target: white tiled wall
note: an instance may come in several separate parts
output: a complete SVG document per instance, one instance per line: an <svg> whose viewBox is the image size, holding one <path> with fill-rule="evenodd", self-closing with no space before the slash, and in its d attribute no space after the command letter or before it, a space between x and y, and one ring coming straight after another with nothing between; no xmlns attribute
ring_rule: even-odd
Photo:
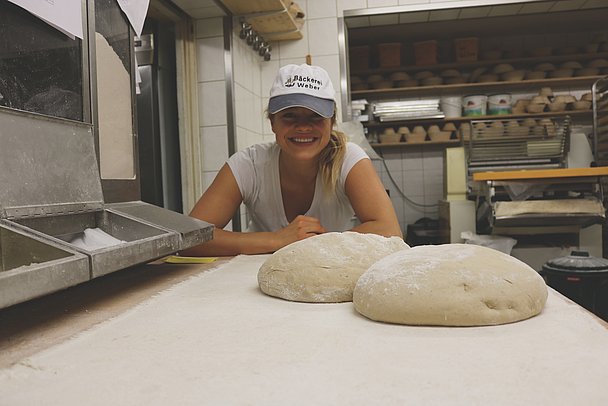
<svg viewBox="0 0 608 406"><path fill-rule="evenodd" d="M442 2L447 0L297 0L306 17L302 30L303 40L272 42L272 61L264 62L238 35L238 27L233 34L233 61L237 149L243 148L254 143L273 140L274 136L264 115L272 82L279 67L289 63L305 64L307 54L311 56L313 64L322 66L328 71L338 93L340 80L337 28L337 17L342 16L345 10ZM422 217L437 218L437 201L443 196L443 150L423 147L419 148L384 153L384 161L373 162L385 186L389 191L403 230L410 224ZM221 18L198 20L197 26L200 117L204 167L203 188L208 186L227 155L227 144L217 140L226 132L225 95L225 82L220 70L224 68L220 52L223 47ZM336 94L340 109L341 94ZM407 197L403 199L399 190ZM457 7L458 0L453 1Z"/></svg>
<svg viewBox="0 0 608 406"><path fill-rule="evenodd" d="M208 187L228 156L228 136L226 106L226 91L225 70L223 52L223 26L221 17L200 19L196 22L197 66L197 76L199 116L200 127L199 132L202 147L203 189Z"/></svg>

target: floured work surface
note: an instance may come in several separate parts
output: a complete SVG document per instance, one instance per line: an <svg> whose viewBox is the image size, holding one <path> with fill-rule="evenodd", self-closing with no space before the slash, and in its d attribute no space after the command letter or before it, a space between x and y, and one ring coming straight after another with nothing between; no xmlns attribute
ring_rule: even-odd
<svg viewBox="0 0 608 406"><path fill-rule="evenodd" d="M17 405L28 404L147 405L186 404L238 405L245 404L286 405L448 404L452 405L575 404L608 404L608 394L605 390L605 372L608 368L608 331L606 325L580 307L551 290L546 306L540 315L517 323L485 327L416 327L373 322L355 313L352 303L312 304L292 302L267 296L258 289L256 277L258 269L268 256L241 256L216 269L192 278L152 298L143 304L64 343L26 359L16 366L0 371L0 404Z"/></svg>
<svg viewBox="0 0 608 406"><path fill-rule="evenodd" d="M604 216L605 210L601 202L597 198L591 199L567 199L545 200L515 201L510 201L496 202L495 215L497 217L522 215L523 214L586 214L600 216Z"/></svg>

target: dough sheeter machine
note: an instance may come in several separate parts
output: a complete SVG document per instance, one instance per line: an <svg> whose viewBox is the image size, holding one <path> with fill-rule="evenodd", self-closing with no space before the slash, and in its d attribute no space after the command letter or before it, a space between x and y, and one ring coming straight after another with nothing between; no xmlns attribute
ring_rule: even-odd
<svg viewBox="0 0 608 406"><path fill-rule="evenodd" d="M468 154L468 170L472 182L471 190L477 201L477 223L486 224L494 233L513 234L512 227L520 231L524 228L537 234L557 232L568 228L576 230L594 224L602 223L606 217L603 202L603 190L600 179L608 175L608 167L576 168L565 168L569 144L571 122L569 116L519 120L489 120L471 121L472 131Z"/></svg>
<svg viewBox="0 0 608 406"><path fill-rule="evenodd" d="M8 306L81 283L108 273L157 259L211 239L213 226L193 218L139 201L105 204L102 190L91 125L4 108L0 108L0 226L0 309ZM99 229L122 243L101 248L76 246L72 242L89 229Z"/></svg>

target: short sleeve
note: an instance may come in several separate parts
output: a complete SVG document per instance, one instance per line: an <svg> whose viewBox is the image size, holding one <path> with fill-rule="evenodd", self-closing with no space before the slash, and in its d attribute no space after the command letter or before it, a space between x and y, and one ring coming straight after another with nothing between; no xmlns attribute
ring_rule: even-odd
<svg viewBox="0 0 608 406"><path fill-rule="evenodd" d="M255 172L254 163L249 149L245 149L234 154L229 158L227 162L235 178L244 202L250 201L254 190L255 176Z"/></svg>
<svg viewBox="0 0 608 406"><path fill-rule="evenodd" d="M353 166L362 159L370 159L366 152L358 145L352 142L348 142L345 156L341 172L341 182L343 186L349 173Z"/></svg>

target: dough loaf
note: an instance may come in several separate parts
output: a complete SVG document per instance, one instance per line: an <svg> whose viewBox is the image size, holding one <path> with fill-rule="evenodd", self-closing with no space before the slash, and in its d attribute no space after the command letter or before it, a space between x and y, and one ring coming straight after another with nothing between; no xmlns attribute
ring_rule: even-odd
<svg viewBox="0 0 608 406"><path fill-rule="evenodd" d="M291 244L278 250L263 263L258 273L258 282L262 291L268 295L299 302L342 302L351 301L354 287L359 277L376 261L395 252L410 248L400 237L387 238L373 234L363 234L355 232L331 232L308 238Z"/></svg>
<svg viewBox="0 0 608 406"><path fill-rule="evenodd" d="M539 274L526 264L506 254L490 248L465 244L419 246L393 254L375 263L359 279L354 290L353 302L357 311L370 319L392 323L415 325L472 326L504 324L529 318L541 312L547 299L547 290L545 282Z"/></svg>

